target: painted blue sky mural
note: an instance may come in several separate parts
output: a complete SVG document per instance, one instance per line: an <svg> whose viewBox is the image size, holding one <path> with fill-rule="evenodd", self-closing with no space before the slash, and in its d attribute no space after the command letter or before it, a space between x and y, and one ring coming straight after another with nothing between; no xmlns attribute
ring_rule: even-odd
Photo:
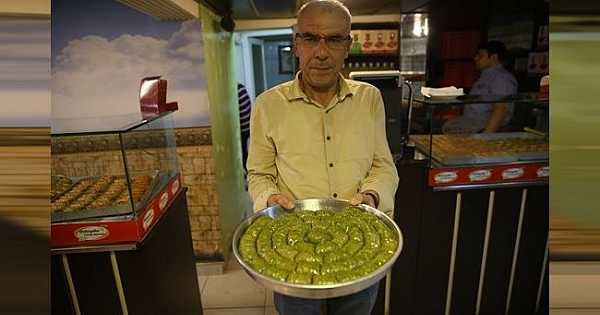
<svg viewBox="0 0 600 315"><path fill-rule="evenodd" d="M178 101L180 110L175 115L176 127L204 126L209 124L201 31L199 20L191 20L180 22L162 22L113 0L92 0L88 1L54 0L52 6L52 117L58 119L84 117L98 117L131 114L139 111L138 92L140 81L143 77L161 75L168 81L167 101Z"/></svg>
<svg viewBox="0 0 600 315"><path fill-rule="evenodd" d="M109 40L113 40L126 33L166 40L181 27L181 22L159 22L152 17L139 12L114 0L88 0L84 1L78 0L53 0L52 5L52 53L54 62L63 48L65 48L72 39L79 39L88 35L95 35Z"/></svg>

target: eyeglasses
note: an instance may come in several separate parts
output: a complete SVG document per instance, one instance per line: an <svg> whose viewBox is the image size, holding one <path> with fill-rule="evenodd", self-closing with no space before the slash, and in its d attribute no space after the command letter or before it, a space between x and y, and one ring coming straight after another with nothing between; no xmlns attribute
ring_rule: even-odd
<svg viewBox="0 0 600 315"><path fill-rule="evenodd" d="M351 38L349 35L345 36L339 35L325 35L325 36L317 34L309 33L298 33L295 38L300 38L302 43L308 47L311 48L317 47L322 39L324 40L327 47L333 50L337 50L344 49Z"/></svg>

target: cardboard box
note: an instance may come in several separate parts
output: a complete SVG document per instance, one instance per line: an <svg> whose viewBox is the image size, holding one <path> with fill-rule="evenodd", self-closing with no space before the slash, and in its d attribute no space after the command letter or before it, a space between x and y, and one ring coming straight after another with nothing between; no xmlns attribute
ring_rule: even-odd
<svg viewBox="0 0 600 315"><path fill-rule="evenodd" d="M386 52L386 48L387 38L386 39L387 31L385 30L375 30L371 33L373 34L372 38L374 41L373 48L371 52L377 54L382 54Z"/></svg>
<svg viewBox="0 0 600 315"><path fill-rule="evenodd" d="M365 54L370 54L374 53L375 49L375 37L376 35L374 31L368 30L363 30L361 31L362 47L362 53Z"/></svg>
<svg viewBox="0 0 600 315"><path fill-rule="evenodd" d="M384 51L384 53L389 54L398 54L399 45L398 38L398 30L387 30L385 33L385 41L386 45Z"/></svg>
<svg viewBox="0 0 600 315"><path fill-rule="evenodd" d="M533 52L529 54L528 67L528 74L549 74L549 59L548 52Z"/></svg>

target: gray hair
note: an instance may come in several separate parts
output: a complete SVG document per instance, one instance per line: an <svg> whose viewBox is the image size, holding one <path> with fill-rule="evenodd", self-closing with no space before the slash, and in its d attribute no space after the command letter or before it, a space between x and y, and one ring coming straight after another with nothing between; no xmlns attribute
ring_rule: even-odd
<svg viewBox="0 0 600 315"><path fill-rule="evenodd" d="M350 29L351 23L351 19L352 17L348 8L341 2L337 0L310 0L301 6L297 13L297 17L299 20L304 10L313 7L327 13L336 13L341 14L344 18L348 26L348 29Z"/></svg>

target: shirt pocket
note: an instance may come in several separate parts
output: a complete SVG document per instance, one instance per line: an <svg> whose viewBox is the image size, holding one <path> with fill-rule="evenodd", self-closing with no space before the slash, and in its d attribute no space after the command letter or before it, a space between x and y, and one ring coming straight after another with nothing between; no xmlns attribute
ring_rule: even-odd
<svg viewBox="0 0 600 315"><path fill-rule="evenodd" d="M322 124L317 117L312 117L305 113L301 112L297 114L285 117L275 126L273 134L271 136L275 146L277 154L283 156L314 156L318 150L322 150L323 143L322 134Z"/></svg>
<svg viewBox="0 0 600 315"><path fill-rule="evenodd" d="M370 168L373 159L374 145L374 137L372 127L368 124L364 124L362 125L354 125L343 131L342 141L339 145L337 160L343 163L364 169L365 167Z"/></svg>

